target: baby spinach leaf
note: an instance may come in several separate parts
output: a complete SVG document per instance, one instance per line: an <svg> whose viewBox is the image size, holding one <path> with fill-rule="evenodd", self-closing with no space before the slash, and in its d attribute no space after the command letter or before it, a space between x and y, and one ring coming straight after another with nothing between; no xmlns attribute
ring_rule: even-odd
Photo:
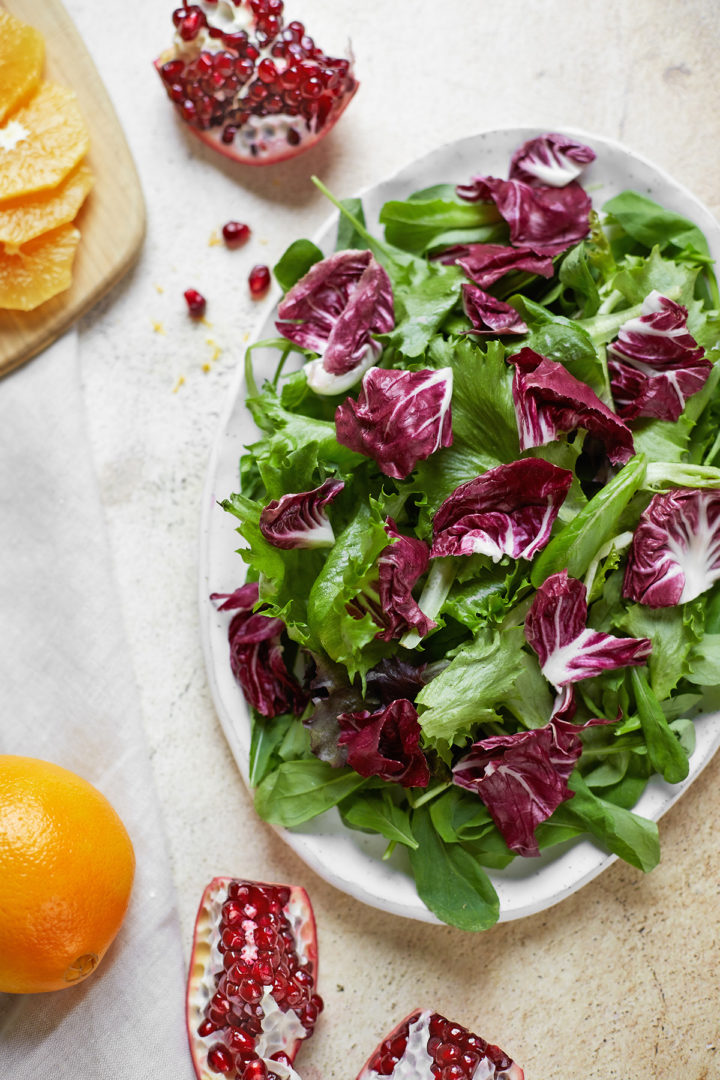
<svg viewBox="0 0 720 1080"><path fill-rule="evenodd" d="M410 200L385 202L378 219L385 227L385 236L388 243L417 254L422 254L437 243L438 236L450 230L461 230L491 225L500 225L499 229L488 232L488 240L504 230L504 225L495 204L491 202L470 203L439 197L421 199L416 196Z"/></svg>
<svg viewBox="0 0 720 1080"><path fill-rule="evenodd" d="M305 239L300 239L293 242L284 253L273 268L274 276L285 293L300 280L314 264L324 259L323 253L312 241Z"/></svg>
<svg viewBox="0 0 720 1080"><path fill-rule="evenodd" d="M362 831L378 833L392 842L398 842L414 850L419 846L411 827L409 810L395 803L389 793L385 791L380 794L360 793L347 799L341 808L342 820L351 827Z"/></svg>
<svg viewBox="0 0 720 1080"><path fill-rule="evenodd" d="M249 782L252 787L257 787L271 769L277 763L277 751L289 729L291 725L297 723L291 713L273 718L262 717L255 710L251 710L251 741L249 755Z"/></svg>
<svg viewBox="0 0 720 1080"><path fill-rule="evenodd" d="M688 757L677 738L670 728L658 701L641 669L632 668L631 677L637 709L648 750L649 757L654 769L661 774L668 783L678 783L687 777L689 770Z"/></svg>
<svg viewBox="0 0 720 1080"><path fill-rule="evenodd" d="M366 783L366 779L349 769L335 769L324 762L315 759L286 761L264 778L255 793L255 808L260 817L267 822L288 827L298 826L331 808Z"/></svg>
<svg viewBox="0 0 720 1080"><path fill-rule="evenodd" d="M569 779L568 784L575 794L572 799L562 804L555 812L559 820L578 821L609 850L634 866L646 872L654 868L660 860L659 836L657 824L593 794L576 768Z"/></svg>
<svg viewBox="0 0 720 1080"><path fill-rule="evenodd" d="M414 875L418 894L429 909L443 921L464 930L477 931L486 929L495 924L499 916L499 899L490 879L474 857L459 844L446 844L437 833L427 810L423 808L413 813L413 830L419 845L417 850L410 852L410 860Z"/></svg>

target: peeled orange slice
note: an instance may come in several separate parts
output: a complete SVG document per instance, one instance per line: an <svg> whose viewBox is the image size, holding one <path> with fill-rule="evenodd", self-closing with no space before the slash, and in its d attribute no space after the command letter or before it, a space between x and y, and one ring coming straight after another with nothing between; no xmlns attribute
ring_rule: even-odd
<svg viewBox="0 0 720 1080"><path fill-rule="evenodd" d="M88 133L73 92L44 81L28 103L17 110L0 129L0 199L8 199L54 187L76 166L88 150L89 142Z"/></svg>
<svg viewBox="0 0 720 1080"><path fill-rule="evenodd" d="M31 241L15 254L0 249L0 308L28 311L33 309L69 287L72 280L71 268L81 233L71 225L64 225L59 228L44 234Z"/></svg>
<svg viewBox="0 0 720 1080"><path fill-rule="evenodd" d="M93 184L92 171L82 163L74 169L57 187L22 196L15 199L0 202L0 244L4 243L7 250L15 249L45 232L58 228L74 219Z"/></svg>
<svg viewBox="0 0 720 1080"><path fill-rule="evenodd" d="M44 60L44 40L39 32L16 19L7 12L0 10L0 123L4 122L5 117L32 94L39 83Z"/></svg>

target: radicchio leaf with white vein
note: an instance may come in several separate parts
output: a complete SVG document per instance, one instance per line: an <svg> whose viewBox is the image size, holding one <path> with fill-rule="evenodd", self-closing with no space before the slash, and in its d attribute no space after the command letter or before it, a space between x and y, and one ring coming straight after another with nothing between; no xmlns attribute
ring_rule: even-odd
<svg viewBox="0 0 720 1080"><path fill-rule="evenodd" d="M484 802L510 850L524 856L537 856L541 853L534 833L537 826L548 818L561 803L573 797L567 781L582 753L582 743L578 733L586 727L613 722L603 719L592 719L581 725L576 725L555 715L545 727L507 735L493 736L475 743L468 754L453 767L453 783L474 793Z"/></svg>
<svg viewBox="0 0 720 1080"><path fill-rule="evenodd" d="M562 187L535 187L516 179L505 180L492 177L474 177L469 184L457 186L457 195L468 201L493 201L510 228L510 240L513 245L528 247L546 254L557 254L586 237L590 231L589 214L592 207L590 199L579 183L573 181Z"/></svg>
<svg viewBox="0 0 720 1080"><path fill-rule="evenodd" d="M588 146L580 143L565 135L554 133L548 133L526 141L513 155L510 163L509 178L522 181L533 186L563 187L578 177L587 165L595 159L595 152Z"/></svg>
<svg viewBox="0 0 720 1080"><path fill-rule="evenodd" d="M648 638L619 638L587 627L587 593L583 583L562 571L547 578L537 591L525 620L525 638L538 656L543 674L558 690L568 684L598 675L603 671L644 664L650 655L652 644Z"/></svg>
<svg viewBox="0 0 720 1080"><path fill-rule="evenodd" d="M319 394L337 394L349 389L380 356L383 348L371 335L390 332L394 325L393 296L390 280L385 270L367 250L345 250L316 263L290 290L278 307L277 331L286 338L301 347L319 353L319 358L306 365L308 383Z"/></svg>
<svg viewBox="0 0 720 1080"><path fill-rule="evenodd" d="M217 606L220 611L231 610L236 612L230 622L228 630L231 669L248 702L263 716L273 717L290 712L299 715L305 707L307 696L285 665L281 636L285 628L281 619L268 616L253 610L259 598L258 583L247 583L230 594L211 594L212 601L224 601Z"/></svg>
<svg viewBox="0 0 720 1080"><path fill-rule="evenodd" d="M546 253L539 253L527 248L478 243L454 245L439 254L436 259L446 265L459 265L471 281L481 288L487 288L510 272L516 271L533 274L548 278L552 277L554 269L552 256Z"/></svg>
<svg viewBox="0 0 720 1080"><path fill-rule="evenodd" d="M608 366L613 396L618 414L625 420L643 416L676 421L684 409L687 398L701 389L712 370L712 365L687 329L688 309L653 290L643 302L641 315L629 320L620 328L617 339L608 346Z"/></svg>
<svg viewBox="0 0 720 1080"><path fill-rule="evenodd" d="M452 445L452 427L451 422L452 368L413 371L403 370L388 370L372 367L364 375L358 400L349 398L336 409L335 419L338 442L373 459L385 475L399 479L407 477L419 461L426 459L437 450Z"/></svg>
<svg viewBox="0 0 720 1080"><path fill-rule="evenodd" d="M407 699L399 699L373 713L366 711L340 714L337 719L342 733L338 739L339 746L346 748L347 764L363 777L378 776L389 782L398 783L404 787L427 787L430 777L429 767L420 746L421 731L415 706Z"/></svg>
<svg viewBox="0 0 720 1080"><path fill-rule="evenodd" d="M510 334L523 335L529 329L516 310L508 304L484 291L474 284L464 283L461 290L463 310L470 321L472 329L465 332L471 334L494 334L499 335Z"/></svg>
<svg viewBox="0 0 720 1080"><path fill-rule="evenodd" d="M629 553L624 582L623 594L626 598L654 608L671 606L695 599L720 579L720 491L679 489L666 493L656 494L640 518Z"/></svg>
<svg viewBox="0 0 720 1080"><path fill-rule="evenodd" d="M566 497L572 481L572 473L539 458L528 458L495 467L480 476L461 485L441 504L433 519L433 541L431 556L484 554L498 562L504 555L531 560L547 543L559 509Z"/></svg>
<svg viewBox="0 0 720 1080"><path fill-rule="evenodd" d="M260 530L267 541L274 546L283 549L332 547L335 541L332 525L324 509L344 488L344 482L330 479L311 491L284 495L280 500L273 500L262 510L259 521Z"/></svg>
<svg viewBox="0 0 720 1080"><path fill-rule="evenodd" d="M577 379L561 364L544 357L528 348L508 358L515 368L512 391L518 425L521 449L543 446L580 427L594 435L603 443L608 457L613 464L626 464L634 454L633 434L623 421L605 405L587 384Z"/></svg>

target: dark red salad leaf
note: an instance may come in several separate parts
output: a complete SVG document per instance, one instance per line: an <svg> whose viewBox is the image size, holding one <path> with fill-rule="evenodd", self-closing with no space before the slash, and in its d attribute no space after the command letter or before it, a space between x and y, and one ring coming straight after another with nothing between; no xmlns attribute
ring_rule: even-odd
<svg viewBox="0 0 720 1080"><path fill-rule="evenodd" d="M522 335L529 329L516 310L508 304L484 291L474 284L464 283L461 290L463 310L470 321L472 329L466 333L475 334L513 334Z"/></svg>
<svg viewBox="0 0 720 1080"><path fill-rule="evenodd" d="M640 518L629 553L624 582L623 596L653 608L671 606L692 600L706 591L720 578L720 490L677 489L667 493L656 494Z"/></svg>
<svg viewBox="0 0 720 1080"><path fill-rule="evenodd" d="M399 699L374 713L366 711L339 714L338 721L342 731L338 741L347 751L347 764L363 777L378 776L385 780L398 783L405 787L426 787L430 776L427 762L419 745L421 730L414 705L409 700Z"/></svg>
<svg viewBox="0 0 720 1080"><path fill-rule="evenodd" d="M364 375L358 400L349 398L337 408L335 416L337 438L340 443L375 460L380 470L387 476L402 479L408 476L419 461L427 458L438 449L452 445L452 434L450 405L452 393L452 368L413 371L403 370L388 370L372 367Z"/></svg>
<svg viewBox="0 0 720 1080"><path fill-rule="evenodd" d="M648 416L675 422L684 410L687 398L703 387L713 366L687 330L688 309L653 290L644 300L641 315L629 320L620 328L617 339L607 347L608 365L612 392L618 414L625 420Z"/></svg>
<svg viewBox="0 0 720 1080"><path fill-rule="evenodd" d="M498 562L504 555L530 560L547 544L554 521L572 483L572 473L539 458L528 458L495 467L480 476L461 485L441 505L433 518L433 541L431 556L484 554Z"/></svg>
<svg viewBox="0 0 720 1080"><path fill-rule="evenodd" d="M258 600L258 584L248 583L229 594L212 593L211 600L224 602L218 605L218 611L231 610L236 611L230 622L228 630L231 669L249 703L263 716L271 717L290 712L299 715L305 707L307 696L285 665L281 637L284 627L282 620L252 611Z"/></svg>
<svg viewBox="0 0 720 1080"><path fill-rule="evenodd" d="M520 438L520 446L523 450L544 445L580 427L598 437L603 444L608 457L613 464L625 464L634 454L634 445L631 430L597 396L587 384L577 379L561 364L544 357L528 348L523 348L520 352L508 358L515 368L513 384L513 396Z"/></svg>
<svg viewBox="0 0 720 1080"><path fill-rule="evenodd" d="M340 394L358 381L367 368L377 361L383 347L371 335L390 332L394 325L393 296L390 280L386 272L368 250L344 250L317 263L292 287L279 305L276 326L279 333L294 343L319 354L319 358L306 366L308 384L320 394Z"/></svg>
<svg viewBox="0 0 720 1080"><path fill-rule="evenodd" d="M566 570L550 576L538 589L525 620L525 637L538 656L543 674L556 688L597 675L606 670L645 664L650 655L652 644L648 638L619 638L587 627L587 595L585 585L577 579L568 576Z"/></svg>
<svg viewBox="0 0 720 1080"><path fill-rule="evenodd" d="M330 479L311 491L284 495L280 500L273 500L261 512L259 526L262 534L269 543L281 549L332 547L335 541L332 525L324 509L344 488L344 482Z"/></svg>
<svg viewBox="0 0 720 1080"><path fill-rule="evenodd" d="M446 265L459 265L471 281L481 288L486 289L510 272L525 272L548 278L552 277L554 271L552 255L545 253L538 253L528 248L479 243L452 246L439 254L436 259Z"/></svg>
<svg viewBox="0 0 720 1080"><path fill-rule="evenodd" d="M534 187L563 187L578 177L587 165L595 159L595 153L590 147L562 134L549 133L527 140L512 156L508 178L522 181Z"/></svg>

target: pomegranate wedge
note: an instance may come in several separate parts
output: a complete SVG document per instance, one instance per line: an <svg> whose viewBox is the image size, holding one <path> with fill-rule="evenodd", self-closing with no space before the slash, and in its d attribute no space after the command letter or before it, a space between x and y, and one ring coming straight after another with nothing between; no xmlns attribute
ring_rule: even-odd
<svg viewBox="0 0 720 1080"><path fill-rule="evenodd" d="M377 1047L358 1076L357 1080L372 1080L376 1077L391 1077L395 1080L524 1080L523 1070L499 1047L488 1043L459 1024L451 1021L431 1010L417 1010L400 1023Z"/></svg>
<svg viewBox="0 0 720 1080"><path fill-rule="evenodd" d="M199 138L226 156L245 164L260 165L283 161L311 147L331 130L358 88L350 60L327 56L299 21L283 21L283 0L205 0L177 8L172 14L176 30L173 45L154 62L180 117Z"/></svg>
<svg viewBox="0 0 720 1080"><path fill-rule="evenodd" d="M208 1080L218 1074L233 1080L286 1080L297 1076L291 1066L300 1042L311 1035L323 1002L315 992L317 969L317 946L314 913L304 888L219 877L212 880L203 893L196 921L187 992L187 1020L189 1043L198 1080Z"/></svg>

